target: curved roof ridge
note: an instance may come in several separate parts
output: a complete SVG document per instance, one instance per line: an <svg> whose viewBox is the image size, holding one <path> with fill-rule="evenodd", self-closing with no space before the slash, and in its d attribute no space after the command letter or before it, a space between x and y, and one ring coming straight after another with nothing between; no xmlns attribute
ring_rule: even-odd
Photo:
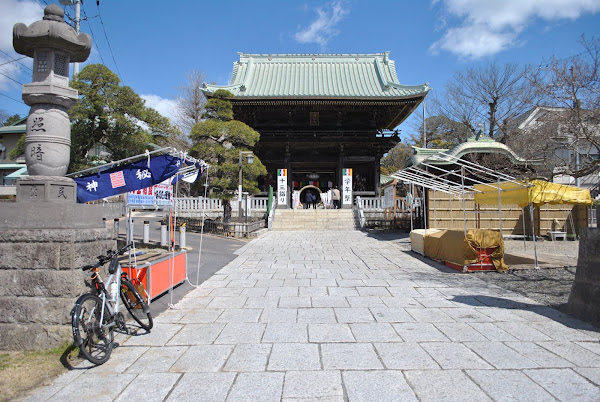
<svg viewBox="0 0 600 402"><path fill-rule="evenodd" d="M234 63L234 70L229 85L219 85L203 84L203 92L208 96L218 89L228 89L238 98L316 98L353 99L358 98L373 99L414 100L418 104L427 94L430 89L427 84L409 86L401 84L397 76L394 62L389 57L389 52L357 54L263 54L239 53L239 60Z"/></svg>
<svg viewBox="0 0 600 402"><path fill-rule="evenodd" d="M265 57L265 58L278 56L279 57L283 56L290 57L310 57L314 56L323 57L346 57L367 56L371 57L380 56L384 58L388 57L390 52L386 51L387 52L371 53L249 53L237 52L240 57Z"/></svg>
<svg viewBox="0 0 600 402"><path fill-rule="evenodd" d="M517 154L507 145L496 141L492 139L493 140L475 141L469 140L457 145L450 149L437 149L413 147L414 153L407 161L407 166L417 166L424 162L442 165L453 164L457 160L470 153L493 153L505 155L515 164L526 165L538 163L540 160L528 160L521 157Z"/></svg>
<svg viewBox="0 0 600 402"><path fill-rule="evenodd" d="M529 162L533 162L525 159L516 154L511 148L504 144L496 141L486 141L482 142L476 141L466 141L442 153L436 154L431 156L432 160L451 162L475 151L479 153L482 151L486 151L488 153L499 153L504 154L509 157L512 161L521 164L526 164Z"/></svg>

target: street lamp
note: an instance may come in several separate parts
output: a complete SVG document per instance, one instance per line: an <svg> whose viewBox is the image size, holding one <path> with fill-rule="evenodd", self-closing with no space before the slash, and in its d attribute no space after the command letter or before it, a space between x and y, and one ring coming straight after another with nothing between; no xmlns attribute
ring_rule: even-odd
<svg viewBox="0 0 600 402"><path fill-rule="evenodd" d="M254 157L252 151L239 151L239 175L238 198L239 202L238 215L238 219L241 223L242 211L242 157L245 153L246 157L246 164L252 164Z"/></svg>

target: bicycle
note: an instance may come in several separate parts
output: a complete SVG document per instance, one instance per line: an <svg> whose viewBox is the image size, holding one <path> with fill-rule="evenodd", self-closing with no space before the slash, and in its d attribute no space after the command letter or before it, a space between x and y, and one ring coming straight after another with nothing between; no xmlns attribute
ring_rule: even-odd
<svg viewBox="0 0 600 402"><path fill-rule="evenodd" d="M114 330L117 328L129 334L124 315L120 311L120 301L122 301L125 307L134 320L144 329L149 332L153 325L153 321L148 304L144 300L121 268L118 257L130 249L133 244L131 243L116 251L108 250L106 255L99 256L96 264L80 267L84 271L91 270L90 287L92 291L81 296L77 300L71 314L74 343L80 350L82 355L91 362L97 365L105 363L109 358L113 349L117 345L114 341ZM108 278L105 283L100 276L100 268L110 261Z"/></svg>

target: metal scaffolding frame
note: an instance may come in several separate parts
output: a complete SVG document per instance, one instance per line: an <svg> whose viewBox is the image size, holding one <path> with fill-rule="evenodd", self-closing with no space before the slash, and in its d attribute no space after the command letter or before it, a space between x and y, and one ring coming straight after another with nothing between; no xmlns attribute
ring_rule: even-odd
<svg viewBox="0 0 600 402"><path fill-rule="evenodd" d="M115 161L104 163L94 167L71 173L65 176L73 178L96 172L100 172L117 166L150 157L150 155L159 154L169 154L169 155L181 158L193 163L192 165L182 167L178 172L178 174L188 173L199 168L195 164L199 164L208 167L205 161L190 157L186 151L178 150L173 147L165 147L150 151L146 150L145 153Z"/></svg>
<svg viewBox="0 0 600 402"><path fill-rule="evenodd" d="M473 185L478 184L498 190L498 217L500 229L502 235L502 206L501 197L502 191L501 182L511 182L525 188L531 185L505 173L497 171L446 153L442 153L430 156L418 164L395 172L391 176L405 183L410 184L411 194L415 185L422 187L425 196L425 189L433 190L434 200L433 199L434 218L436 214L435 192L439 191L461 199L463 207L463 229L466 235L467 227L465 194L474 194L481 191L476 189ZM533 213L533 205L529 204L529 212L531 220L532 234L534 245L535 269L539 269ZM525 221L525 214L523 209L523 232L524 248L526 244ZM427 215L423 226L427 229ZM424 207L424 212L428 209Z"/></svg>

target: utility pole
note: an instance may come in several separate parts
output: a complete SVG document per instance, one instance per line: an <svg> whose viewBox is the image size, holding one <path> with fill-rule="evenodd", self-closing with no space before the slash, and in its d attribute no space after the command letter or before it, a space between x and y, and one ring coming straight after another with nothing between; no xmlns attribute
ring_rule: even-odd
<svg viewBox="0 0 600 402"><path fill-rule="evenodd" d="M77 35L79 35L80 31L80 12L81 4L82 0L59 0L61 5L74 5L75 9L74 28ZM75 62L74 64L73 73L74 75L79 73L79 63Z"/></svg>
<svg viewBox="0 0 600 402"><path fill-rule="evenodd" d="M75 19L74 21L76 34L79 35L80 31L80 12L81 0L74 0L75 2ZM77 62L75 63L74 64L74 75L79 73L79 63Z"/></svg>
<svg viewBox="0 0 600 402"><path fill-rule="evenodd" d="M426 126L426 109L425 98L423 101L423 148L427 148Z"/></svg>

